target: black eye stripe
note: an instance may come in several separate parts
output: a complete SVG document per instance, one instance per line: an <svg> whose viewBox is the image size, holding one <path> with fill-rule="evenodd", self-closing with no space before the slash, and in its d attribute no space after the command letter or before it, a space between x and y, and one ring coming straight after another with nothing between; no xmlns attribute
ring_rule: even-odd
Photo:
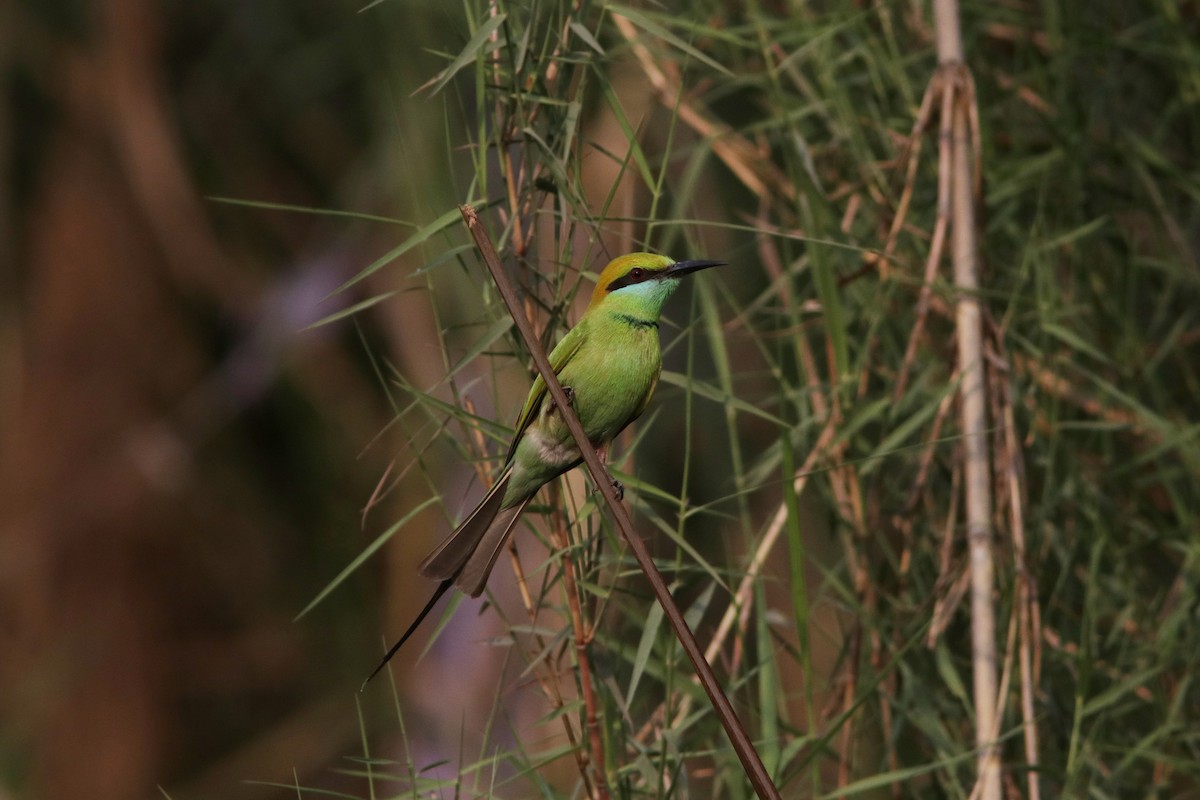
<svg viewBox="0 0 1200 800"><path fill-rule="evenodd" d="M624 287L652 280L660 276L664 270L655 270L639 267L635 267L627 274L609 284L606 291L611 292Z"/></svg>

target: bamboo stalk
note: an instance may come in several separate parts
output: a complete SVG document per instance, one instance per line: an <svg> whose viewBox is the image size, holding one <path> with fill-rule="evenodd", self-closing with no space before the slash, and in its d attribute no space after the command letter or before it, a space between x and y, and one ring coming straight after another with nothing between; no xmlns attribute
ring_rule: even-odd
<svg viewBox="0 0 1200 800"><path fill-rule="evenodd" d="M957 0L935 0L936 49L946 91L955 97L948 105L952 117L950 140L941 144L950 149L952 234L951 246L956 292L956 331L960 386L960 422L963 438L964 474L971 602L973 683L977 756L977 796L982 800L1001 800L1000 752L994 740L997 727L997 684L992 536L992 503L987 430L985 365L983 351L983 322L978 293L978 273L974 199L972 113L971 81L964 62Z"/></svg>

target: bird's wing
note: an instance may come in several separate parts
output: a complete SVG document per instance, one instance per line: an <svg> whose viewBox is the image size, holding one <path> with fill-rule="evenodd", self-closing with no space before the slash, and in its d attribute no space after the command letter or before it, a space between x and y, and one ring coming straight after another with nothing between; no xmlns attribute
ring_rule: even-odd
<svg viewBox="0 0 1200 800"><path fill-rule="evenodd" d="M506 457L505 463L511 461L518 445L526 430L537 417L542 403L547 393L546 385L542 376L538 374L531 388L526 401L516 424L516 430ZM556 375L561 375L563 369L579 351L586 338L586 327L582 321L572 328L553 350L549 356L549 362Z"/></svg>
<svg viewBox="0 0 1200 800"><path fill-rule="evenodd" d="M648 406L654 394L660 378L662 368L660 364L646 393L638 407L630 418L626 425L627 425L638 419L644 412Z"/></svg>

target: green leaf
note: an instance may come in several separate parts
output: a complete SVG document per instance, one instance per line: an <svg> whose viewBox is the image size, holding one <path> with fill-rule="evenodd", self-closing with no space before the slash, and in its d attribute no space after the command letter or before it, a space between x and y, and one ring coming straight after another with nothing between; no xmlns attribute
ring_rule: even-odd
<svg viewBox="0 0 1200 800"><path fill-rule="evenodd" d="M909 438L927 422L935 416L939 407L947 393L953 393L957 388L957 383L945 385L941 391L931 394L924 405L900 424L895 426L890 432L865 459L859 474L865 477L884 463L883 457L901 448Z"/></svg>
<svg viewBox="0 0 1200 800"><path fill-rule="evenodd" d="M338 586L382 547L397 532L422 511L439 500L437 495L429 498L415 507L381 534L356 557L294 617L293 621L298 621L306 615L322 601Z"/></svg>
<svg viewBox="0 0 1200 800"><path fill-rule="evenodd" d="M626 116L620 100L611 84L606 80L601 79L601 87L605 100L613 114L621 130L630 153L638 169L639 174L648 190L653 194L655 183L652 170L641 146L637 132Z"/></svg>
<svg viewBox="0 0 1200 800"><path fill-rule="evenodd" d="M1088 222L1072 230L1063 233L1038 245L1039 249L1046 251L1056 250L1062 247L1075 244L1105 226L1109 221L1108 215L1104 215Z"/></svg>
<svg viewBox="0 0 1200 800"><path fill-rule="evenodd" d="M352 315L371 307L397 294L400 290L394 290L365 300L333 313L303 328L302 330L310 330L330 323Z"/></svg>
<svg viewBox="0 0 1200 800"><path fill-rule="evenodd" d="M589 47L602 56L606 55L604 49L589 30L578 21L573 19L569 24L570 29Z"/></svg>
<svg viewBox="0 0 1200 800"><path fill-rule="evenodd" d="M417 227L411 223L395 218L337 209L311 207L266 201L260 201L222 196L209 195L205 198L212 202L235 206L314 215L333 218L339 218Z"/></svg>
<svg viewBox="0 0 1200 800"><path fill-rule="evenodd" d="M1095 345L1086 340L1073 330L1057 324L1048 322L1042 325L1042 329L1047 333L1065 343L1074 350L1087 354L1101 363L1108 365L1112 363L1111 358L1098 349Z"/></svg>
<svg viewBox="0 0 1200 800"><path fill-rule="evenodd" d="M692 392L701 397L725 405L729 405L738 410L765 419L782 428L787 428L788 424L780 418L752 404L734 396L709 383L704 382L685 374L664 369L660 379L662 383L673 385Z"/></svg>
<svg viewBox="0 0 1200 800"><path fill-rule="evenodd" d="M1155 665L1128 676L1086 702L1082 707L1081 716L1085 718L1103 710L1125 697L1141 702L1132 694L1138 689L1144 687L1163 671L1165 667L1161 665Z"/></svg>
<svg viewBox="0 0 1200 800"><path fill-rule="evenodd" d="M511 317L506 316L496 319L483 334L448 372L439 384L444 383L469 364L486 350L490 349L492 345L512 328L514 323Z"/></svg>
<svg viewBox="0 0 1200 800"><path fill-rule="evenodd" d="M650 656L660 628L664 613L660 604L654 603L650 608L634 660L632 674L627 692L625 713L629 713L628 704L632 703L636 695L636 691L647 662Z"/></svg>
<svg viewBox="0 0 1200 800"><path fill-rule="evenodd" d="M499 13L490 17L478 28L465 47L446 69L442 71L430 89L430 94L437 94L460 71L469 64L473 64L481 56L503 45L505 37L499 37L496 42L491 42L491 36L505 21L508 16L504 13Z"/></svg>
<svg viewBox="0 0 1200 800"><path fill-rule="evenodd" d="M628 19L638 27L658 38L663 40L682 52L731 79L735 76L726 67L682 39L660 24L638 10L626 6L608 5L609 10ZM680 21L686 22L688 17L679 17Z"/></svg>
<svg viewBox="0 0 1200 800"><path fill-rule="evenodd" d="M373 262L353 277L348 280L332 292L330 296L341 292L359 282L400 257L436 234L455 224L461 224L462 220L461 212L456 208L445 213L429 224L419 229L403 243Z"/></svg>

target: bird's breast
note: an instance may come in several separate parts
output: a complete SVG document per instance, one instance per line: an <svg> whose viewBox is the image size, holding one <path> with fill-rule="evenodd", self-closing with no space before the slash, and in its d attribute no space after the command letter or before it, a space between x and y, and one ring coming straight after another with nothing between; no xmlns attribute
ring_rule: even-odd
<svg viewBox="0 0 1200 800"><path fill-rule="evenodd" d="M575 409L590 439L595 442L606 442L614 438L636 415L644 405L661 369L661 353L657 329L630 326L619 330L619 334L607 340L597 337L597 346L573 359L560 377L565 385L570 385L575 393Z"/></svg>
<svg viewBox="0 0 1200 800"><path fill-rule="evenodd" d="M573 465L581 459L581 454L569 432L564 424L556 424L548 420L546 424L531 427L525 436L533 448L539 463L556 470L561 470Z"/></svg>
<svg viewBox="0 0 1200 800"><path fill-rule="evenodd" d="M606 444L615 438L644 407L661 371L661 354L657 329L646 327L622 326L612 335L590 335L586 343L557 374L560 382L574 392L573 407L590 441L596 445ZM547 395L542 401L537 418L526 430L515 450L515 472L505 501L510 504L528 497L547 481L580 462L581 455L561 415Z"/></svg>

